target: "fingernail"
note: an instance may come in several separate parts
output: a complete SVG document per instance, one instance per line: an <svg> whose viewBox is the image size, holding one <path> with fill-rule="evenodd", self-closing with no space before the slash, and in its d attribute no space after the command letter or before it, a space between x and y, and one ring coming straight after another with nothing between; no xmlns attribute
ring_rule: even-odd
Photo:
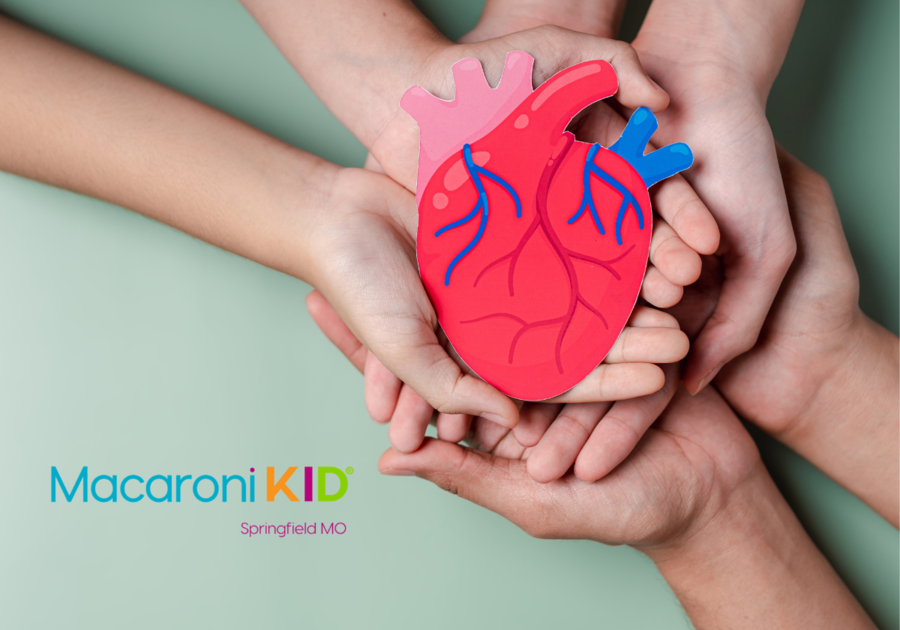
<svg viewBox="0 0 900 630"><path fill-rule="evenodd" d="M725 363L720 363L711 370L705 378L701 380L700 384L696 390L693 395L697 394L705 388L717 375Z"/></svg>
<svg viewBox="0 0 900 630"><path fill-rule="evenodd" d="M389 476L416 476L416 473L414 471L402 469L386 469L382 471L381 470L381 474Z"/></svg>
<svg viewBox="0 0 900 630"><path fill-rule="evenodd" d="M479 415L484 419L500 425L507 428L511 428L511 423L509 419L493 413L488 412L484 412Z"/></svg>

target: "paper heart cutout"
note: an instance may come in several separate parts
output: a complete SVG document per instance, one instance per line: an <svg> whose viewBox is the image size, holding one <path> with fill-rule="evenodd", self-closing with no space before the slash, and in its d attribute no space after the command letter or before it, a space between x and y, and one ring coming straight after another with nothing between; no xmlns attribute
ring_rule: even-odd
<svg viewBox="0 0 900 630"><path fill-rule="evenodd" d="M453 101L440 100L419 87L409 89L400 105L418 121L421 134L417 197L419 216L417 251L420 274L450 343L473 372L508 395L523 400L545 400L573 388L603 361L626 324L639 294L649 254L652 218L648 187L692 165L691 149L680 143L644 155L647 143L658 126L655 116L645 108L636 109L620 139L608 148L577 141L565 128L576 114L589 105L615 94L618 84L614 69L605 61L588 61L561 71L533 91L531 81L533 58L525 52L508 54L503 77L496 90L489 87L479 61L465 58L452 67L457 92Z"/></svg>

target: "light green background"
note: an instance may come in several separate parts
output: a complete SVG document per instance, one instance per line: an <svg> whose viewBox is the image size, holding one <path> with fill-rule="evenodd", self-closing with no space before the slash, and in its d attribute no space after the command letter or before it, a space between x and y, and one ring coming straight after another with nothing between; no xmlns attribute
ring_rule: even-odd
<svg viewBox="0 0 900 630"><path fill-rule="evenodd" d="M366 419L360 378L318 332L303 308L307 286L119 208L0 173L0 626L7 628L456 628L688 628L682 609L650 563L633 550L589 543L534 541L499 517L414 479L380 478L374 464L387 443L386 432ZM862 279L862 304L871 317L898 331L898 8L896 0L858 3L820 0L809 4L769 105L776 138L831 180ZM202 99L307 150L346 165L361 165L365 151L313 96L239 5L233 0L0 0L0 9L21 20ZM329 465L355 468L347 497L333 504L51 504L47 491L51 464L73 472L87 463L92 473L244 473L250 466ZM811 534L882 628L898 628L898 535L891 527L797 456L759 437L768 465ZM241 521L333 520L348 523L344 537L245 540L238 531ZM421 8L452 38L474 25L481 3L428 1ZM646 1L630 6L623 34L634 34Z"/></svg>

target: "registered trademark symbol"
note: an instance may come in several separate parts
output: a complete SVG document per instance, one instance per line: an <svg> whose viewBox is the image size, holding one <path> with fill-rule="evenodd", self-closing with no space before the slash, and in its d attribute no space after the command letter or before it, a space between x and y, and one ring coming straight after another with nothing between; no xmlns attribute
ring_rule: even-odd
<svg viewBox="0 0 900 630"><path fill-rule="evenodd" d="M352 466L346 468L346 473L350 475L351 475L354 473L354 469Z"/></svg>

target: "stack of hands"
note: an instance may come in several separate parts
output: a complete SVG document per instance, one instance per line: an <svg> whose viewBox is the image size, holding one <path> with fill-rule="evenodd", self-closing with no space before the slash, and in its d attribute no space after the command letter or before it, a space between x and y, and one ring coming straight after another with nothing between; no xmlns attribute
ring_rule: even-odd
<svg viewBox="0 0 900 630"><path fill-rule="evenodd" d="M378 463L383 474L420 476L507 517L532 535L634 545L653 559L698 627L869 627L871 622L805 533L771 480L737 413L801 454L898 526L898 339L859 311L856 273L826 181L776 146L765 116L766 97L784 58L803 3L796 0L655 0L633 45L613 40L625 3L621 0L488 0L480 23L458 43L449 42L405 0L244 0L245 6L317 95L371 152L365 169L344 169L316 158L178 93L0 17L0 73L7 88L0 102L0 168L127 207L314 285L306 303L317 324L364 375L366 405L374 421L388 423L391 446ZM604 58L616 69L621 87L613 103L594 104L577 124L577 138L607 146L620 135L630 110L646 105L661 119L654 143L688 142L695 154L695 167L651 190L656 218L640 303L606 360L582 384L554 399L537 403L514 401L471 374L449 348L418 274L415 255L418 127L398 105L405 90L417 84L443 99L453 98L451 65L462 58L477 57L495 86L508 51L525 50L535 58L534 85L576 63ZM424 437L430 422L436 422L438 440Z"/></svg>

